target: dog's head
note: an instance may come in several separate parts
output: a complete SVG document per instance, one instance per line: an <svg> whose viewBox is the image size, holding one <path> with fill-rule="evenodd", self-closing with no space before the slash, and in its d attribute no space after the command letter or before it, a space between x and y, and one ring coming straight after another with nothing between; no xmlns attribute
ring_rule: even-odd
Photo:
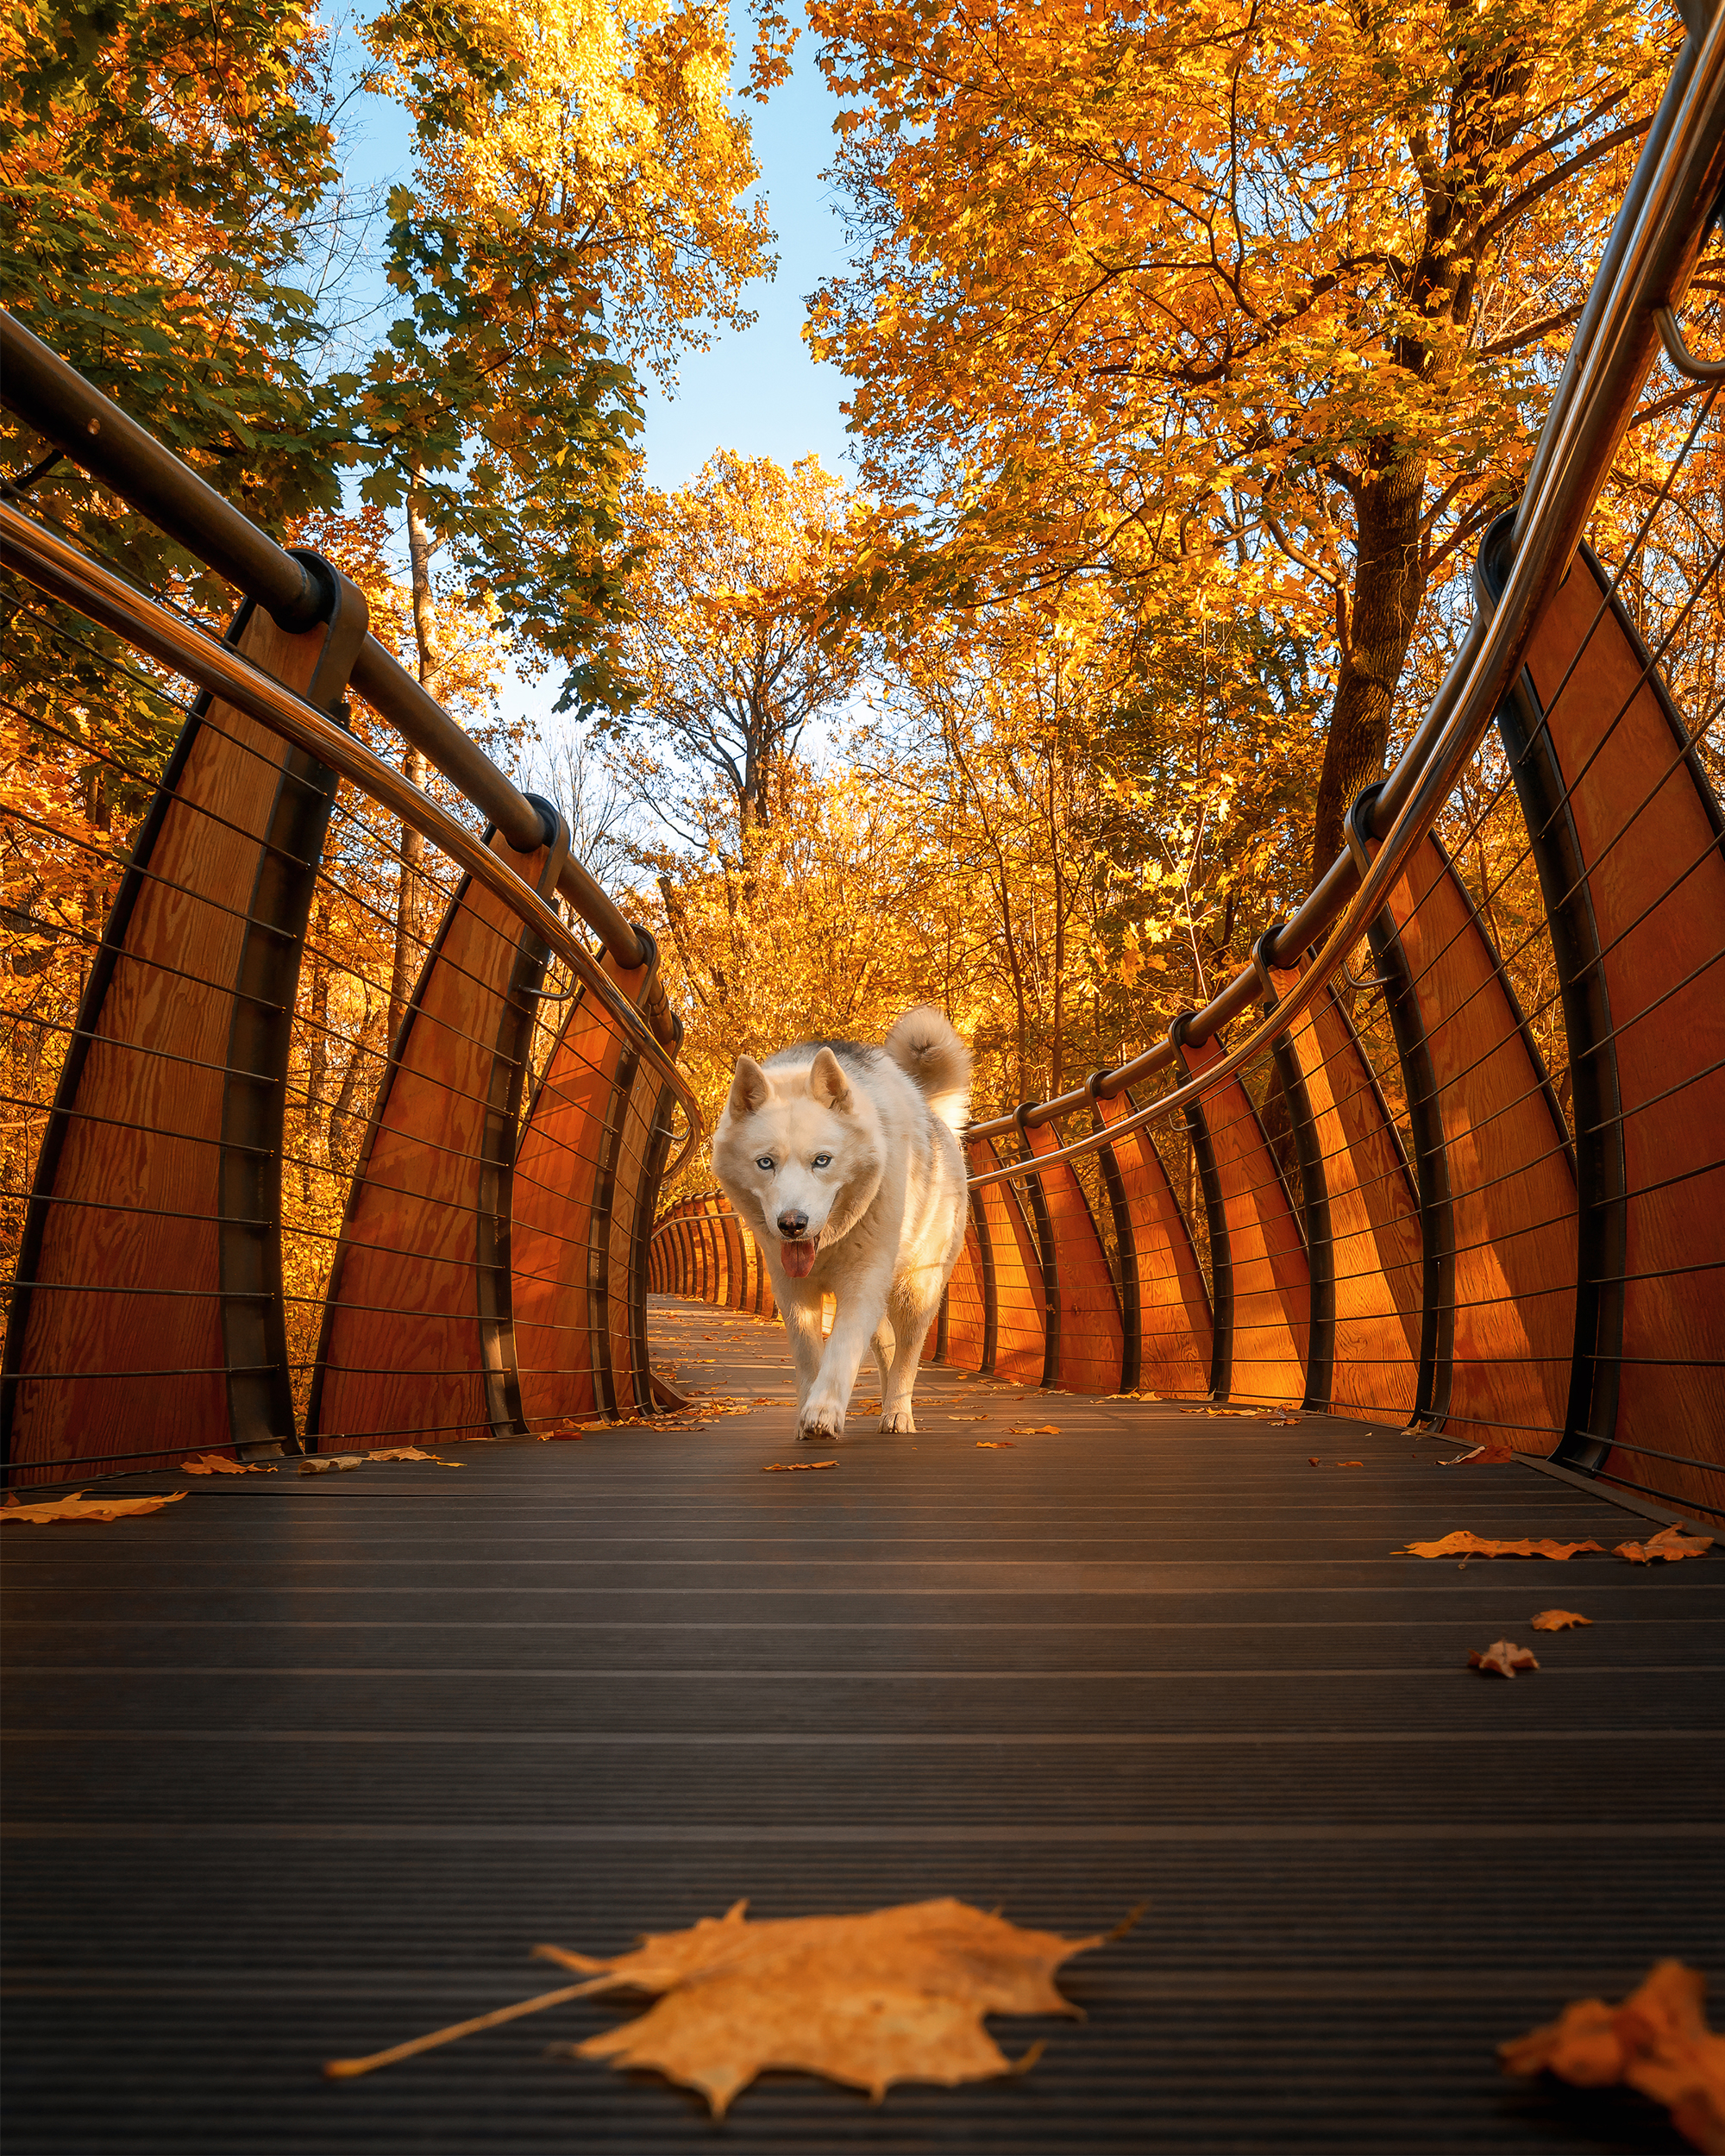
<svg viewBox="0 0 1725 2156"><path fill-rule="evenodd" d="M883 1157L881 1119L865 1089L853 1083L832 1050L823 1046L807 1067L764 1069L745 1055L737 1064L728 1102L714 1137L714 1161L720 1180L743 1218L780 1243L783 1270L793 1278L808 1275L821 1248L841 1238L866 1213L880 1186Z"/></svg>

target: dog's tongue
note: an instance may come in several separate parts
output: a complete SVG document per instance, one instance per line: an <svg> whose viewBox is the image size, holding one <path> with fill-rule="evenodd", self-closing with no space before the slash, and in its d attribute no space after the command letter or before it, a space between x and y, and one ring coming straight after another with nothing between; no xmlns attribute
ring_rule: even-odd
<svg viewBox="0 0 1725 2156"><path fill-rule="evenodd" d="M815 1244L812 1240L781 1240L781 1260L786 1274L792 1277L806 1277L812 1269L817 1252Z"/></svg>

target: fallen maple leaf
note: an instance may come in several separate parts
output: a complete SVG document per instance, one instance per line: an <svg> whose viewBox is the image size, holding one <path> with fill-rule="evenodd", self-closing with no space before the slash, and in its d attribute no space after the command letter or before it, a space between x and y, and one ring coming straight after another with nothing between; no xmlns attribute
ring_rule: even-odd
<svg viewBox="0 0 1725 2156"><path fill-rule="evenodd" d="M1483 1653L1477 1651L1469 1653L1469 1666L1483 1673L1513 1679L1519 1670L1538 1670L1540 1665L1533 1652L1506 1639L1496 1640Z"/></svg>
<svg viewBox="0 0 1725 2156"><path fill-rule="evenodd" d="M1320 1459L1315 1456L1308 1456L1308 1463L1310 1467L1316 1468L1321 1465Z"/></svg>
<svg viewBox="0 0 1725 2156"><path fill-rule="evenodd" d="M988 1415L985 1414L955 1414L949 1419L956 1421L977 1423L983 1422L990 1419Z"/></svg>
<svg viewBox="0 0 1725 2156"><path fill-rule="evenodd" d="M1456 1531L1437 1540L1408 1544L1398 1554L1412 1554L1425 1558L1475 1555L1486 1556L1541 1557L1562 1562L1580 1551L1603 1552L1603 1545L1594 1540L1561 1543L1550 1539L1502 1540L1480 1537L1467 1531Z"/></svg>
<svg viewBox="0 0 1725 2156"><path fill-rule="evenodd" d="M1060 1434L1060 1426L1051 1425L1038 1426L1013 1426L1011 1432L1013 1436L1034 1434Z"/></svg>
<svg viewBox="0 0 1725 2156"><path fill-rule="evenodd" d="M841 1464L836 1458L821 1460L771 1463L762 1468L762 1472L814 1471L829 1469L836 1469Z"/></svg>
<svg viewBox="0 0 1725 2156"><path fill-rule="evenodd" d="M1358 1460L1346 1460L1335 1463L1337 1466L1343 1468L1363 1468L1364 1463Z"/></svg>
<svg viewBox="0 0 1725 2156"><path fill-rule="evenodd" d="M1705 2156L1725 2156L1725 2037L1710 2031L1704 2013L1706 1983L1701 1973L1673 1960L1656 1965L1637 1990L1615 2009L1596 1997L1569 2003L1558 2021L1497 2046L1505 2072L1528 2077L1544 2069L1578 2086L1596 2087L1625 2083L1667 2108L1674 2128Z"/></svg>
<svg viewBox="0 0 1725 2156"><path fill-rule="evenodd" d="M1000 1440L975 1440L977 1449L1015 1449L1011 1439Z"/></svg>
<svg viewBox="0 0 1725 2156"><path fill-rule="evenodd" d="M1531 1620L1532 1627L1537 1631L1555 1633L1578 1626L1591 1626L1593 1620L1578 1613L1558 1608L1552 1608L1539 1613Z"/></svg>
<svg viewBox="0 0 1725 2156"><path fill-rule="evenodd" d="M365 1463L365 1455L336 1456L320 1456L304 1457L298 1463L298 1473L303 1476L315 1476L330 1472L354 1471Z"/></svg>
<svg viewBox="0 0 1725 2156"><path fill-rule="evenodd" d="M124 1517L150 1514L185 1497L184 1490L168 1494L125 1498L97 1498L85 1501L81 1493L72 1493L60 1500L34 1503L21 1503L11 1498L0 1511L0 1520L23 1524L52 1524L61 1521L108 1522Z"/></svg>
<svg viewBox="0 0 1725 2156"><path fill-rule="evenodd" d="M466 1463L444 1460L416 1446L407 1446L373 1451L365 1457L372 1463L419 1461L450 1468L461 1468Z"/></svg>
<svg viewBox="0 0 1725 2156"><path fill-rule="evenodd" d="M202 1456L188 1457L179 1463L179 1471L192 1476L232 1475L236 1476L255 1473L271 1473L276 1471L273 1466L260 1463L243 1463L229 1459L219 1454L210 1453Z"/></svg>
<svg viewBox="0 0 1725 2156"><path fill-rule="evenodd" d="M1633 1563L1646 1564L1659 1560L1674 1562L1703 1555L1713 1545L1713 1537L1684 1534L1679 1526L1672 1525L1643 1543L1627 1542L1615 1547L1613 1553Z"/></svg>
<svg viewBox="0 0 1725 2156"><path fill-rule="evenodd" d="M745 1902L681 1932L648 1935L633 1952L606 1959L541 1946L535 1953L589 1979L365 2058L329 2062L325 2075L343 2079L571 1998L606 1991L644 1992L657 2002L639 2017L571 2047L570 2056L612 2059L619 2067L649 2068L702 2093L716 2117L763 2071L812 2071L881 2098L892 2084L910 2080L950 2086L1025 2071L1042 2053L1040 2042L1009 2062L982 2025L987 2014L1074 2014L1051 1980L1060 1965L1125 1930L1075 1940L1022 1928L949 1897L856 1915L748 1922Z"/></svg>

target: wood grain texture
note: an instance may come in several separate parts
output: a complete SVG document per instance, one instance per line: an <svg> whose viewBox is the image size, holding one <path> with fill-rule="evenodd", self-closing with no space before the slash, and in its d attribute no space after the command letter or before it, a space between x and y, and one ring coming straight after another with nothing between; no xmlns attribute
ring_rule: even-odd
<svg viewBox="0 0 1725 2156"><path fill-rule="evenodd" d="M1216 1160L1233 1266L1234 1322L1232 1397L1298 1403L1303 1394L1310 1297L1309 1274L1303 1240L1256 1110L1237 1076L1204 1094L1200 1105ZM1197 1075L1220 1061L1224 1052L1219 1037L1198 1045L1180 1044L1179 1052L1188 1074Z"/></svg>
<svg viewBox="0 0 1725 2156"><path fill-rule="evenodd" d="M995 1376L1013 1382L1039 1386L1044 1370L1044 1341L1040 1262L1035 1236L1011 1184L994 1184L978 1192L993 1254L997 1303ZM984 1173L1003 1164L991 1141L973 1141L966 1146L972 1174Z"/></svg>
<svg viewBox="0 0 1725 2156"><path fill-rule="evenodd" d="M1396 1134L1352 1024L1328 983L1290 1031L1313 1112L1330 1207L1334 1269L1335 1333L1332 1407L1335 1412L1404 1420L1414 1404L1420 1342L1422 1255L1417 1198ZM1284 996L1299 979L1298 972L1271 969L1271 983Z"/></svg>
<svg viewBox="0 0 1725 2156"><path fill-rule="evenodd" d="M607 1109L624 1047L615 1020L596 996L583 995L564 1021L527 1114L518 1146L511 1232L511 1273L524 1418L532 1428L592 1414L599 1404L594 1377L604 1269L595 1264L593 1200L602 1158ZM646 991L646 968L620 969L607 951L600 967L631 1002Z"/></svg>
<svg viewBox="0 0 1725 2156"><path fill-rule="evenodd" d="M1618 1416L1614 1434L1624 1443L1693 1457L1691 1466L1615 1451L1606 1471L1725 1511L1725 862L1718 839L1717 808L1682 750L1675 714L1628 624L1609 605L1598 565L1581 556L1547 610L1529 648L1527 666L1570 799L1601 947L1622 1102L1628 1240Z"/></svg>
<svg viewBox="0 0 1725 2156"><path fill-rule="evenodd" d="M310 1420L323 1448L431 1436L450 1441L491 1436L477 1309L476 1242L485 1108L505 999L524 931L516 915L491 891L465 878L446 912L386 1072L354 1184L331 1279ZM494 837L492 849L536 889L544 875L549 849L522 854Z"/></svg>
<svg viewBox="0 0 1725 2156"><path fill-rule="evenodd" d="M1132 1226L1139 1285L1141 1344L1140 1388L1169 1398L1208 1398L1213 1332L1210 1302L1189 1228L1159 1154L1147 1128L1122 1134L1113 1144ZM1103 1125L1111 1125L1137 1111L1129 1092L1108 1099L1097 1095L1095 1107Z"/></svg>
<svg viewBox="0 0 1725 2156"><path fill-rule="evenodd" d="M33 1271L35 1281L16 1350L22 1376L15 1395L10 1451L16 1462L80 1463L228 1448L229 1413L219 1290L219 1154L226 1062L245 920L285 752L279 736L218 701L184 730L148 856L141 861L104 997L79 1018L92 1036L71 1093ZM291 636L256 609L240 636L239 649L254 665L298 689L310 683L327 639L323 627Z"/></svg>
<svg viewBox="0 0 1725 2156"><path fill-rule="evenodd" d="M1120 1389L1123 1334L1119 1297L1113 1275L1083 1189L1070 1163L1057 1163L1038 1173L1055 1244L1061 1316L1058 1383L1063 1389L1101 1395ZM1038 1157L1054 1152L1065 1142L1052 1124L1025 1129L1027 1149Z"/></svg>
<svg viewBox="0 0 1725 2156"><path fill-rule="evenodd" d="M1439 1094L1454 1211L1456 1302L1453 1370L1447 1430L1496 1449L1550 1452L1561 1431L1568 1390L1574 1327L1576 1245L1574 1179L1539 1069L1501 980L1496 954L1465 892L1435 841L1425 840L1387 901L1414 981Z"/></svg>

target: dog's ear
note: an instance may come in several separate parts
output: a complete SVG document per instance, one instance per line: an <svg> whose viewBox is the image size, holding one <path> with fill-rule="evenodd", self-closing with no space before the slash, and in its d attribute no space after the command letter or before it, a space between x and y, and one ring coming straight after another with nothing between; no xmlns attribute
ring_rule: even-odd
<svg viewBox="0 0 1725 2156"><path fill-rule="evenodd" d="M809 1092L817 1102L836 1112L844 1112L850 1106L850 1089L839 1062L830 1048L822 1047L817 1054L811 1067L808 1081Z"/></svg>
<svg viewBox="0 0 1725 2156"><path fill-rule="evenodd" d="M763 1105L770 1096L771 1086L766 1072L747 1055L739 1057L736 1066L729 1101L730 1112L739 1116L751 1112Z"/></svg>

